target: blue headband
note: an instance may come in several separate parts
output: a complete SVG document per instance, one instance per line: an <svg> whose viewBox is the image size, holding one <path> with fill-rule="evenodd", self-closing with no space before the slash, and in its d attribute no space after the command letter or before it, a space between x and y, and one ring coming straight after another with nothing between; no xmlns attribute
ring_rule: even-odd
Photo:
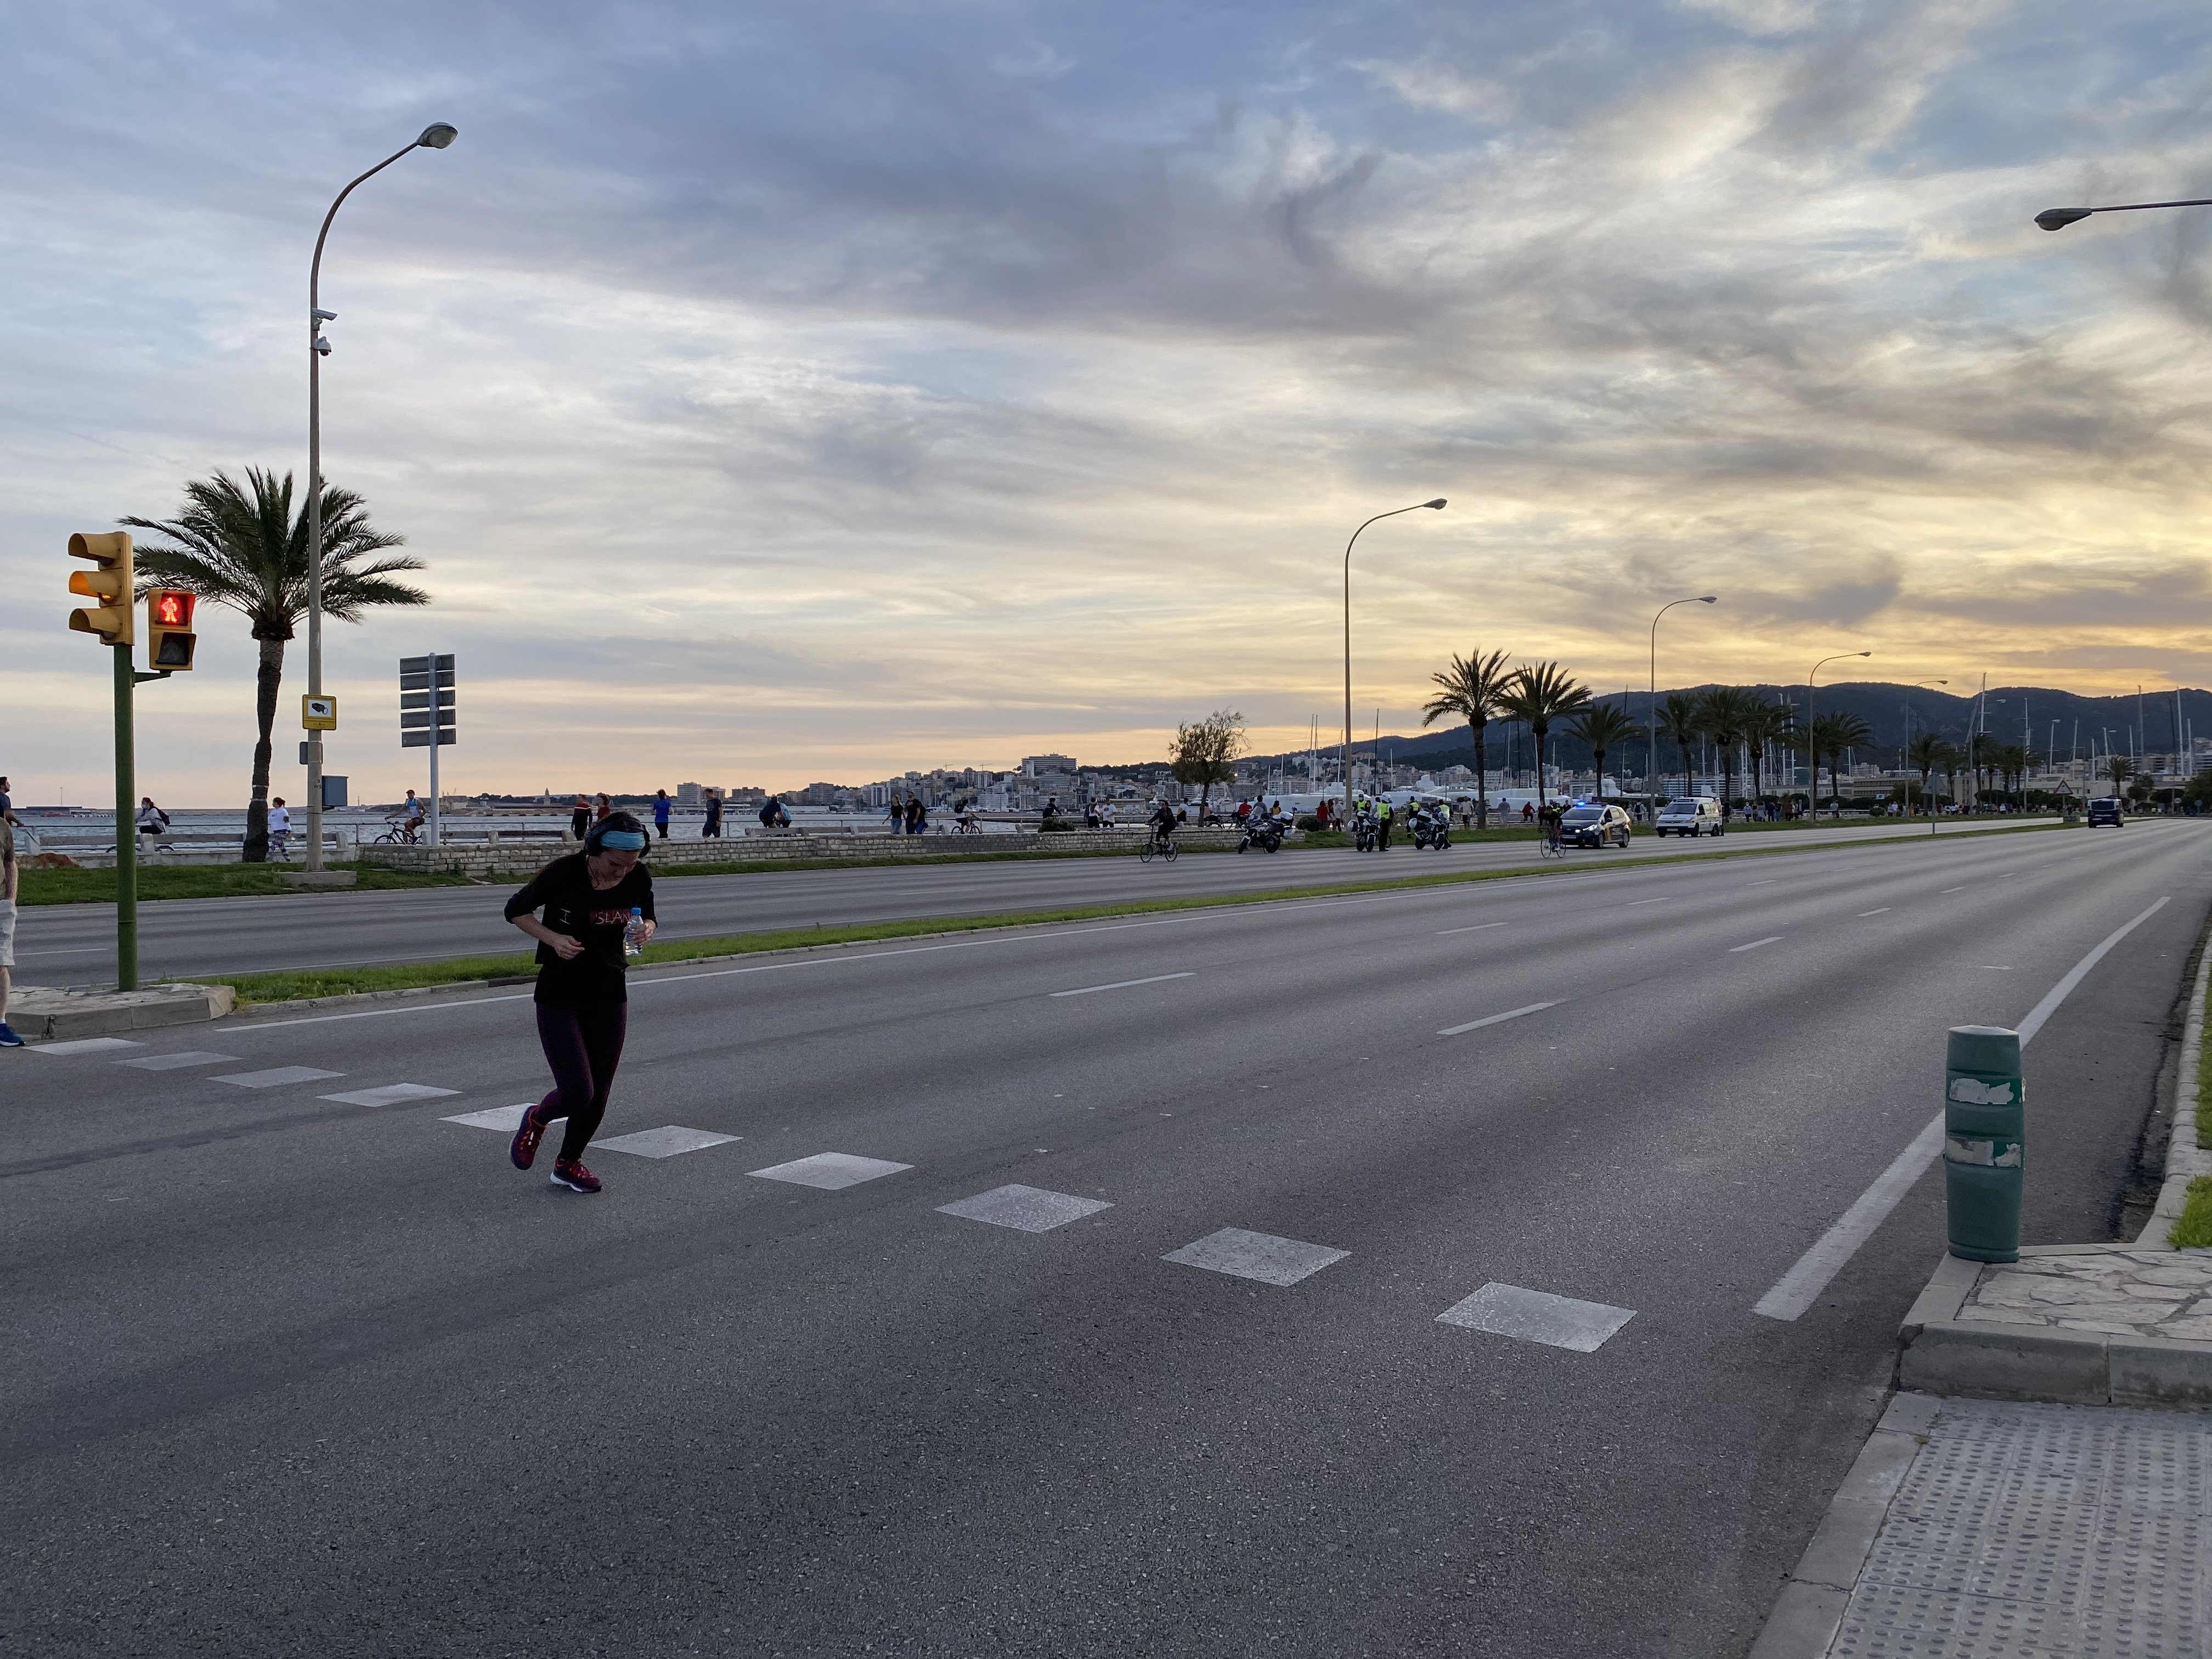
<svg viewBox="0 0 2212 1659"><path fill-rule="evenodd" d="M597 837L597 843L600 848L623 850L641 851L647 846L647 837L642 832L616 830L605 831Z"/></svg>

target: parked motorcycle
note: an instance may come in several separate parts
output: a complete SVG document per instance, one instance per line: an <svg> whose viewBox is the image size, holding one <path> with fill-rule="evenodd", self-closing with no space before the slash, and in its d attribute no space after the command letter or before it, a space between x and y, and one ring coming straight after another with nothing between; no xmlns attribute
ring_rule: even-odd
<svg viewBox="0 0 2212 1659"><path fill-rule="evenodd" d="M1379 821L1372 811L1364 808L1355 812L1352 821L1352 836L1355 850L1364 852L1377 850L1379 843Z"/></svg>
<svg viewBox="0 0 2212 1659"><path fill-rule="evenodd" d="M1245 826L1237 850L1241 854L1254 847L1270 854L1279 852L1284 838L1284 827L1279 820L1271 817L1249 820Z"/></svg>
<svg viewBox="0 0 2212 1659"><path fill-rule="evenodd" d="M1423 811L1414 814L1412 824L1414 847L1417 850L1432 848L1441 851L1450 845L1449 819L1447 814Z"/></svg>

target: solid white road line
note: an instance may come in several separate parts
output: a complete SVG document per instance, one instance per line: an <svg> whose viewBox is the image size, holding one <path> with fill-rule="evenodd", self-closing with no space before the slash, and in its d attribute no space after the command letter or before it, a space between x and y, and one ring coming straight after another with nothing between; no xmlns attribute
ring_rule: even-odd
<svg viewBox="0 0 2212 1659"><path fill-rule="evenodd" d="M1493 922L1446 929L1437 931L1437 936L1443 936L1473 931L1481 931L1502 927L1508 924L1502 922Z"/></svg>
<svg viewBox="0 0 2212 1659"><path fill-rule="evenodd" d="M1801 1316L1942 1152L1944 1116L1940 1111L1831 1228L1792 1267L1754 1306L1753 1313L1782 1321L1793 1321ZM2114 932L2087 953L2021 1022L2017 1029L2023 1049L2082 978L2120 941L2171 901L2162 896Z"/></svg>
<svg viewBox="0 0 2212 1659"><path fill-rule="evenodd" d="M1559 1006L1557 1001L1544 1001L1437 1031L1438 1036L1450 1036L1496 1024Z"/></svg>
<svg viewBox="0 0 2212 1659"><path fill-rule="evenodd" d="M1054 998L1064 998L1152 984L1194 976L1193 970L1121 981L1118 981L1055 992L1048 994Z"/></svg>
<svg viewBox="0 0 2212 1659"><path fill-rule="evenodd" d="M1729 953L1739 953L1757 949L1765 945L1780 941L1784 936L1767 936L1769 937L1735 947L1731 947Z"/></svg>

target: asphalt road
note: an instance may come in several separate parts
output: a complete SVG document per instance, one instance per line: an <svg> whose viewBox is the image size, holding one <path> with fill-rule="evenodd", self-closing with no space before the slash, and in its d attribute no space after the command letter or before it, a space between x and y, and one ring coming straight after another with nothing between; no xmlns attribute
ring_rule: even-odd
<svg viewBox="0 0 2212 1659"><path fill-rule="evenodd" d="M1258 890L1290 885L1349 883L1443 869L1523 868L1540 862L1533 842L1488 842L1422 854L1401 846L1382 856L1322 848L1275 855L1205 854L1144 865L1133 856L771 872L732 876L668 877L657 886L664 938L682 939L886 921L1100 905L1127 899ZM140 967L145 979L446 958L514 951L526 945L474 889L436 889L145 902L140 906ZM19 925L19 976L28 984L113 983L114 921L112 905L38 906ZM1779 846L1929 836L1924 824L1743 832L1713 841L1639 839L1626 853L1570 852L1568 860L1583 866ZM1944 825L1944 835L1982 833L1996 825Z"/></svg>
<svg viewBox="0 0 2212 1659"><path fill-rule="evenodd" d="M671 1125L738 1139L661 1159L596 1151L605 1193L581 1199L507 1166L504 1134L445 1120L535 1097L545 1085L524 996L477 992L334 1016L267 1014L103 1049L0 1054L4 1533L0 1655L568 1655L1723 1656L1741 1654L1874 1419L1897 1322L1942 1250L1941 1174L1927 1174L1798 1321L1751 1310L1938 1109L1946 1026L2018 1021L2098 943L2142 917L2047 1020L2030 1048L2030 1242L2108 1237L2212 887L2212 830L2179 823L1832 852L1073 925L641 974L605 1139ZM1633 1312L1592 1352L1442 1323L1438 1316L1492 1283ZM1228 1227L1349 1253L1285 1285L1162 1260ZM1011 1182L1109 1206L1036 1233L939 1211ZM910 1166L835 1191L749 1173L824 1152ZM400 1084L454 1092L379 1105L330 1097ZM227 1079L288 1066L326 1074L253 1086Z"/></svg>

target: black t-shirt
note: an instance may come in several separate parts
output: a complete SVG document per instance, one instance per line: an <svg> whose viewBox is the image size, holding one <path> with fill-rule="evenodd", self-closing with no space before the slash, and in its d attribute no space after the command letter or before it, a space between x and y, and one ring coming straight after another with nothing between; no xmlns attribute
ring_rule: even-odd
<svg viewBox="0 0 2212 1659"><path fill-rule="evenodd" d="M507 901L504 913L508 921L543 909L542 924L551 931L580 939L586 948L574 958L564 962L548 944L539 943L535 957L539 967L534 1000L573 1006L622 1003L627 1000L623 933L634 907L647 920L655 919L652 878L641 861L613 887L598 890L592 884L586 854L580 852L554 860Z"/></svg>

